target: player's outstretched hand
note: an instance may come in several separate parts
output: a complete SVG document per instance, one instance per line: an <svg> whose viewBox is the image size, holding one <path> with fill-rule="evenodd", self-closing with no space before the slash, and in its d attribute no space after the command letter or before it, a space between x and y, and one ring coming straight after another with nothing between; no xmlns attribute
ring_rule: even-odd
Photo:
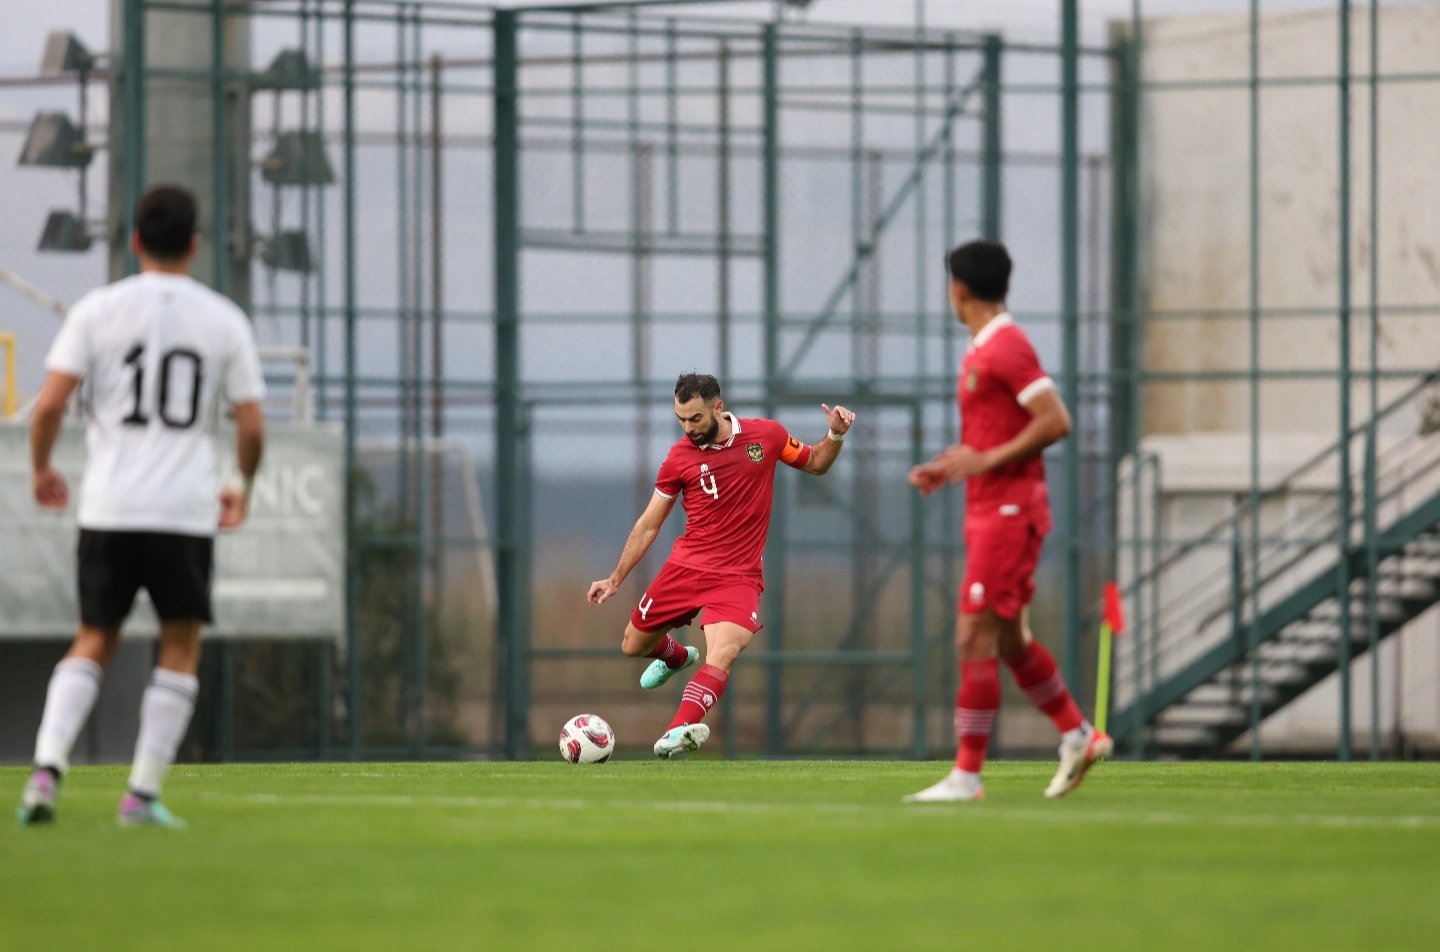
<svg viewBox="0 0 1440 952"><path fill-rule="evenodd" d="M845 434L853 423L856 417L855 413L841 406L832 408L822 403L821 406L827 417L830 429L837 434Z"/></svg>
<svg viewBox="0 0 1440 952"><path fill-rule="evenodd" d="M48 467L33 474L33 491L36 502L43 508L62 510L68 507L68 485L63 474L52 468Z"/></svg>
<svg viewBox="0 0 1440 952"><path fill-rule="evenodd" d="M586 600L591 604L597 605L602 604L616 593L618 586L615 582L608 578L592 582Z"/></svg>
<svg viewBox="0 0 1440 952"><path fill-rule="evenodd" d="M969 446L961 444L949 447L936 456L933 461L942 468L950 480L959 481L984 473L990 468L984 453Z"/></svg>
<svg viewBox="0 0 1440 952"><path fill-rule="evenodd" d="M221 489L219 495L221 510L218 522L218 529L232 529L237 528L243 524L248 513L248 496L237 488L227 486Z"/></svg>
<svg viewBox="0 0 1440 952"><path fill-rule="evenodd" d="M915 466L909 471L908 482L919 490L923 496L928 496L948 482L947 475L939 464L932 462Z"/></svg>

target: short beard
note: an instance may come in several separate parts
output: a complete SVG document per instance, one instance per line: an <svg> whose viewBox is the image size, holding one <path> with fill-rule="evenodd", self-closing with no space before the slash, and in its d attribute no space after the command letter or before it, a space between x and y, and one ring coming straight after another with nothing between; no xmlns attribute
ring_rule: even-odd
<svg viewBox="0 0 1440 952"><path fill-rule="evenodd" d="M690 437L694 445L702 447L713 443L718 433L719 425L718 413L714 418L710 429L702 436L694 436Z"/></svg>

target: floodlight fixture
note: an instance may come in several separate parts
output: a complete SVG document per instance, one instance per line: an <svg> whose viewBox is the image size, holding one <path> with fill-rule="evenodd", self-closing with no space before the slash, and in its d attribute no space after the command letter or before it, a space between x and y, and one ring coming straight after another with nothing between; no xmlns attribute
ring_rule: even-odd
<svg viewBox="0 0 1440 952"><path fill-rule="evenodd" d="M46 220L37 249L41 251L72 252L83 252L90 249L92 242L92 237L83 219L71 211L65 210L52 210Z"/></svg>
<svg viewBox="0 0 1440 952"><path fill-rule="evenodd" d="M94 149L84 141L84 134L65 114L57 112L42 112L35 117L28 132L19 160L19 165L58 168L86 168L93 157Z"/></svg>
<svg viewBox="0 0 1440 952"><path fill-rule="evenodd" d="M302 90L320 88L320 73L312 68L304 51L294 48L281 50L265 70L256 77L252 87L259 89L284 90Z"/></svg>
<svg viewBox="0 0 1440 952"><path fill-rule="evenodd" d="M315 131L289 131L278 134L272 152L261 162L263 178L272 185L330 185L334 180L333 171L325 151L323 141L319 133Z"/></svg>
<svg viewBox="0 0 1440 952"><path fill-rule="evenodd" d="M76 73L88 71L94 67L96 58L72 32L60 30L50 32L47 37L39 73L43 77L53 77L68 73Z"/></svg>
<svg viewBox="0 0 1440 952"><path fill-rule="evenodd" d="M308 238L304 231L296 230L279 231L262 243L260 251L260 258L265 264L277 270L307 274L312 271L313 265Z"/></svg>

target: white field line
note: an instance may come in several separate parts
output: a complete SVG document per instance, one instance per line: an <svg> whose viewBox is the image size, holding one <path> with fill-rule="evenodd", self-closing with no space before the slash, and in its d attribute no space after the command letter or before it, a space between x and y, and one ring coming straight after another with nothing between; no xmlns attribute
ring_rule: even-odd
<svg viewBox="0 0 1440 952"><path fill-rule="evenodd" d="M1252 814L1227 814L1208 816L1162 811L1137 812L1076 810L1063 808L1043 809L998 807L993 805L871 805L832 803L781 803L734 801L661 801L448 796L283 794L269 793L232 794L204 791L196 795L201 801L250 803L271 806L342 806L390 808L527 809L541 811L573 811L590 810L628 812L668 811L684 813L791 814L921 816L1071 825L1113 825L1232 827L1377 828L1440 829L1440 815Z"/></svg>

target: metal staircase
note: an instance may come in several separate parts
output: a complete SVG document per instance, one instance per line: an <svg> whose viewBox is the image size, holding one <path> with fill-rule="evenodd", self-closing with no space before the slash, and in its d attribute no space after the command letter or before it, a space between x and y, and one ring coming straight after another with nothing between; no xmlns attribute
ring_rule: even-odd
<svg viewBox="0 0 1440 952"><path fill-rule="evenodd" d="M1366 466L1368 421L1347 440L1355 490L1344 547L1335 483L1342 454L1337 442L1252 500L1247 494L1236 498L1231 516L1194 540L1151 551L1143 570L1124 586L1136 636L1120 641L1116 661L1112 733L1138 751L1189 757L1225 756L1250 729L1338 670L1345 657L1355 658L1398 631L1440 600L1440 434L1418 435L1418 409L1437 377L1429 378L1396 399L1377 416L1377 447L1373 471ZM1341 585L1348 579L1349 645L1342 644Z"/></svg>

